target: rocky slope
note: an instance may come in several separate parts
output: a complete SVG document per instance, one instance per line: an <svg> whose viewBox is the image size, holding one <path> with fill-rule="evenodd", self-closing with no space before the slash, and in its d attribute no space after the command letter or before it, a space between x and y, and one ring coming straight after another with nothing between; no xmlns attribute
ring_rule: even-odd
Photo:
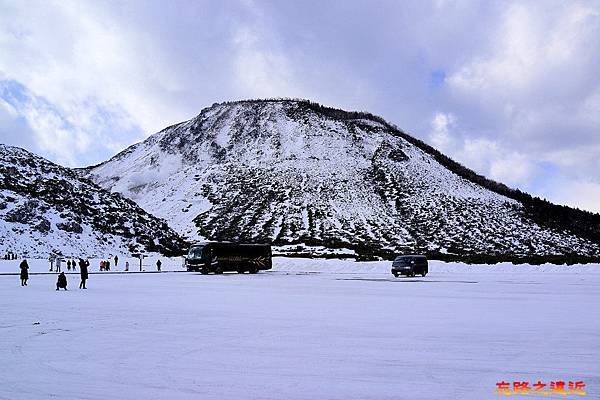
<svg viewBox="0 0 600 400"><path fill-rule="evenodd" d="M555 206L479 176L379 118L369 114L330 109L307 101L263 100L214 104L189 121L172 126L125 150L106 162L80 172L108 190L121 193L149 212L167 220L172 228L190 239L264 241L279 245L287 252L319 251L326 254L349 254L390 256L395 253L422 252L438 258L480 261L516 260L539 261L565 261L596 259L600 256L597 215L583 212L581 225L571 215L577 211ZM561 220L553 217L562 209Z"/></svg>
<svg viewBox="0 0 600 400"><path fill-rule="evenodd" d="M108 192L87 179L82 179L72 170L59 166L19 148L0 145L0 257L10 250L27 257L46 257L52 251L68 256L106 256L110 254L146 251L159 252L170 255L180 253L187 244L165 222L149 214L134 203L118 194Z"/></svg>

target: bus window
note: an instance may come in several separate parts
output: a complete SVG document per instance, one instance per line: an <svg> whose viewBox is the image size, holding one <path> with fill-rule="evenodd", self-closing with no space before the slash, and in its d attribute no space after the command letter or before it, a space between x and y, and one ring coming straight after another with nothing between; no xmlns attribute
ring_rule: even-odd
<svg viewBox="0 0 600 400"><path fill-rule="evenodd" d="M203 257L203 252L204 246L196 246L198 247L194 247L190 248L188 255L188 258L193 259L202 259Z"/></svg>

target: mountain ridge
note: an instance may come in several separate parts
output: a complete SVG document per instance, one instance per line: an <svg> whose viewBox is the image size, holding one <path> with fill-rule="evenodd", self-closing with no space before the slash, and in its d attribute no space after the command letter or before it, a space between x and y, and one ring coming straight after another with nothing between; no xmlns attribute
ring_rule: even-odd
<svg viewBox="0 0 600 400"><path fill-rule="evenodd" d="M140 208L132 201L118 194L106 191L87 179L81 177L72 169L60 166L21 148L0 144L0 239L0 253L11 251L31 257L47 257L50 252L71 256L93 256L113 254L117 252L158 252L168 255L181 254L187 244L162 221Z"/></svg>
<svg viewBox="0 0 600 400"><path fill-rule="evenodd" d="M219 240L259 240L281 245L303 244L331 248L345 247L362 255L390 256L397 251L421 251L439 258L487 261L502 260L578 260L597 259L600 215L552 204L479 175L377 116L366 112L351 112L323 106L307 100L266 99L215 103L190 120L175 124L124 150L105 162L79 171L108 189L118 191L131 198L150 212L169 217L172 226L184 235ZM485 217L484 204L503 215L504 223L520 229L514 250L502 243L499 232L512 233L499 221L494 222L497 229L487 229L475 216ZM464 230L472 228L491 236L496 249L486 248L485 239L470 237ZM539 237L527 245L526 227L532 228ZM335 191L335 185L353 195L356 201L351 201ZM426 195L421 198L411 185L421 185ZM443 179L449 181L455 193L448 195ZM449 209L447 215L438 215L434 206ZM461 212L468 222L461 231L459 217ZM251 194L260 189L267 200ZM452 224L443 220L449 216L456 219ZM427 210L427 195L434 200ZM437 219L430 224L426 221L433 216ZM153 197L163 197L158 204ZM420 210L410 210L410 204ZM177 188L170 180L178 181ZM360 212L350 211L357 206ZM399 220L408 216L408 222Z"/></svg>

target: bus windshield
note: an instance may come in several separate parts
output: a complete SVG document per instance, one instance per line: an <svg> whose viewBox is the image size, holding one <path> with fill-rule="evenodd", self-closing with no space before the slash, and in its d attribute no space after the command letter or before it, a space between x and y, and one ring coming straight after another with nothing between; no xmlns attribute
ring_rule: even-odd
<svg viewBox="0 0 600 400"><path fill-rule="evenodd" d="M193 259L202 259L203 250L204 246L194 246L196 247L191 247L188 253L188 258Z"/></svg>

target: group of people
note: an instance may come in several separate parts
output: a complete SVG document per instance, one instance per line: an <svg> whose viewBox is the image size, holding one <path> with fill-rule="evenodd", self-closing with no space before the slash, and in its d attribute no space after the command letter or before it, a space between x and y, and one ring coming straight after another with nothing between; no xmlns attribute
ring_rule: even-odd
<svg viewBox="0 0 600 400"><path fill-rule="evenodd" d="M86 289L86 282L89 277L88 268L90 264L88 260L86 260L79 258L80 279L81 279L79 287L81 289ZM27 282L29 278L29 266L27 261L28 260L24 259L20 264L20 272L21 286L27 286ZM56 271L60 272L57 281L56 286L56 290L62 289L67 290L67 278L65 274L59 270ZM73 259L72 265L74 270L76 263Z"/></svg>
<svg viewBox="0 0 600 400"><path fill-rule="evenodd" d="M102 271L110 271L111 265L111 264L110 260L102 260L100 261L99 270ZM114 261L114 266L117 267L119 259L117 255L115 255L113 259ZM125 267L124 271L127 272L129 271L129 263L127 260L125 263Z"/></svg>
<svg viewBox="0 0 600 400"><path fill-rule="evenodd" d="M110 261L106 260L102 260L100 261L99 270L102 271L110 271Z"/></svg>
<svg viewBox="0 0 600 400"><path fill-rule="evenodd" d="M90 264L89 260L85 260L81 258L79 260L80 276L80 280L79 289L86 289L86 282L89 277L88 270ZM56 290L62 289L67 290L67 284L68 286L67 278L64 272L60 272L57 281L56 286ZM75 271L75 262L73 259L73 268Z"/></svg>
<svg viewBox="0 0 600 400"><path fill-rule="evenodd" d="M62 272L62 267L65 263L65 259L55 254L51 254L49 258L50 266L49 272L57 271L55 272ZM99 271L111 271L111 263L110 258L106 260L100 260ZM67 271L76 271L77 263L75 259L67 259L66 263ZM119 258L115 255L113 259L115 267L117 267ZM129 262L125 262L125 271L129 271Z"/></svg>
<svg viewBox="0 0 600 400"><path fill-rule="evenodd" d="M50 266L49 272L55 271L58 272L62 272L62 266L64 262L65 264L65 259L61 257L54 254L51 254L49 258ZM66 264L68 271L76 271L77 263L75 259L67 259Z"/></svg>
<svg viewBox="0 0 600 400"><path fill-rule="evenodd" d="M90 263L88 259L79 258L79 262L69 259L66 264L68 271L76 271L76 266L79 265L80 275L81 281L79 287L81 289L86 289L86 282L89 276L88 269ZM56 285L56 290L62 289L67 290L67 277L63 271L61 271L61 262L65 260L57 256L52 254L49 259L51 264L50 271L54 269L59 273ZM27 260L24 258L20 264L20 274L21 286L27 286L27 282L29 278L29 266ZM100 263L100 271L110 271L110 261L106 260L102 260ZM156 263L157 271L161 272L162 263L159 258ZM129 262L125 262L125 272L129 271ZM115 268L118 264L118 256L114 256Z"/></svg>
<svg viewBox="0 0 600 400"><path fill-rule="evenodd" d="M12 251L8 251L4 256L3 259L6 260L16 260L17 258L17 254L13 253Z"/></svg>

